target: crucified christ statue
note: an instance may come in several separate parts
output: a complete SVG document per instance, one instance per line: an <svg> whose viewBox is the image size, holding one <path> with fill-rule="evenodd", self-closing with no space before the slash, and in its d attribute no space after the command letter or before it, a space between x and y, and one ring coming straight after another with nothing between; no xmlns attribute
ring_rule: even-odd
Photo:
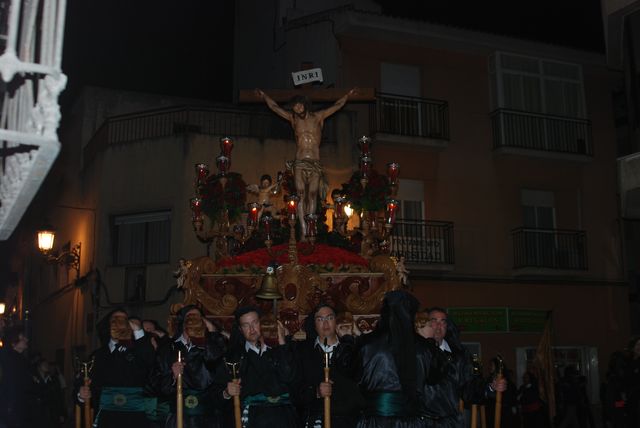
<svg viewBox="0 0 640 428"><path fill-rule="evenodd" d="M293 171L297 195L300 199L298 207L298 215L304 237L307 231L305 218L306 214L315 214L317 197L323 175L320 160L319 149L324 120L336 112L344 106L349 97L357 93L354 87L329 107L323 110L315 111L310 111L310 102L305 96L295 96L292 101L292 111L286 110L280 106L270 97L261 90L256 88L256 95L266 103L269 108L279 116L290 122L294 131L297 148L295 161L293 163Z"/></svg>

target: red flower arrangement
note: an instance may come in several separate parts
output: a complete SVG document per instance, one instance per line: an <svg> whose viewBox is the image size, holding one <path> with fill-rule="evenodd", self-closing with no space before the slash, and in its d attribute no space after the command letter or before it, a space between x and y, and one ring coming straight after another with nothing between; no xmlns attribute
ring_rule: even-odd
<svg viewBox="0 0 640 428"><path fill-rule="evenodd" d="M224 176L227 180L223 188L221 181L222 176L218 175L211 175L200 188L200 193L203 201L202 205L204 213L213 221L219 220L224 210L228 212L229 221L234 221L238 219L241 213L245 209L246 203L246 184L240 174L236 173L229 173Z"/></svg>
<svg viewBox="0 0 640 428"><path fill-rule="evenodd" d="M364 190L361 183L361 173L358 171L353 174L349 182L342 185L342 193L346 195L352 206L358 212L366 211L371 212L376 212L385 209L387 199L391 194L391 187L387 177L378 173L372 169L369 173L368 182Z"/></svg>
<svg viewBox="0 0 640 428"><path fill-rule="evenodd" d="M307 256L299 252L298 259L300 264L306 265L317 271L338 272L361 268L364 270L368 268L368 261L360 256L349 251L323 244L317 244L313 252ZM218 266L222 273L241 272L246 271L257 272L264 271L264 269L275 261L278 265L288 263L288 252L287 254L288 243L272 247L272 253L281 253L275 260L269 254L265 248L259 249L241 254L231 258L220 261ZM301 249L309 244L299 243L297 247Z"/></svg>

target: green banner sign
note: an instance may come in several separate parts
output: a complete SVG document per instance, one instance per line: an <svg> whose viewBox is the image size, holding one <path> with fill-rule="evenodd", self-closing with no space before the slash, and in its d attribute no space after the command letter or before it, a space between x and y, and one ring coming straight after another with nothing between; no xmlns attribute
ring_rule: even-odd
<svg viewBox="0 0 640 428"><path fill-rule="evenodd" d="M448 308L449 315L463 332L508 332L507 313L507 308Z"/></svg>
<svg viewBox="0 0 640 428"><path fill-rule="evenodd" d="M547 311L541 310L517 309L509 309L509 330L512 332L542 332L544 329L547 316Z"/></svg>

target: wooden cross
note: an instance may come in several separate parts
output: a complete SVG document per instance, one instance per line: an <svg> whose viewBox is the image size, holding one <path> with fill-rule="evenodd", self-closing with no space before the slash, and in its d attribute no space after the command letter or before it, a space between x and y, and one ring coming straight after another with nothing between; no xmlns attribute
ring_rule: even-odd
<svg viewBox="0 0 640 428"><path fill-rule="evenodd" d="M349 91L349 89L325 88L319 88L303 87L305 88L287 89L264 89L262 90L275 101L279 103L285 103L290 101L294 96L301 95L306 96L311 102L335 102ZM376 100L374 88L362 88L358 87L355 95L349 97L349 102L370 102ZM255 88L249 90L240 90L239 95L239 102L244 103L265 103L255 92Z"/></svg>

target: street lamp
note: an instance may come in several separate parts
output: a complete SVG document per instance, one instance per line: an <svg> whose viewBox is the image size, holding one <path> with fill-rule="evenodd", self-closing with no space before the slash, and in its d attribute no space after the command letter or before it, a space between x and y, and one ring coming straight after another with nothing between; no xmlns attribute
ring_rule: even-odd
<svg viewBox="0 0 640 428"><path fill-rule="evenodd" d="M79 280L80 274L81 242L71 247L69 243L62 247L62 252L59 254L52 252L55 240L55 230L49 225L38 230L37 234L39 251L45 256L47 262L63 265L67 267L67 269L74 269L76 272L76 280Z"/></svg>

